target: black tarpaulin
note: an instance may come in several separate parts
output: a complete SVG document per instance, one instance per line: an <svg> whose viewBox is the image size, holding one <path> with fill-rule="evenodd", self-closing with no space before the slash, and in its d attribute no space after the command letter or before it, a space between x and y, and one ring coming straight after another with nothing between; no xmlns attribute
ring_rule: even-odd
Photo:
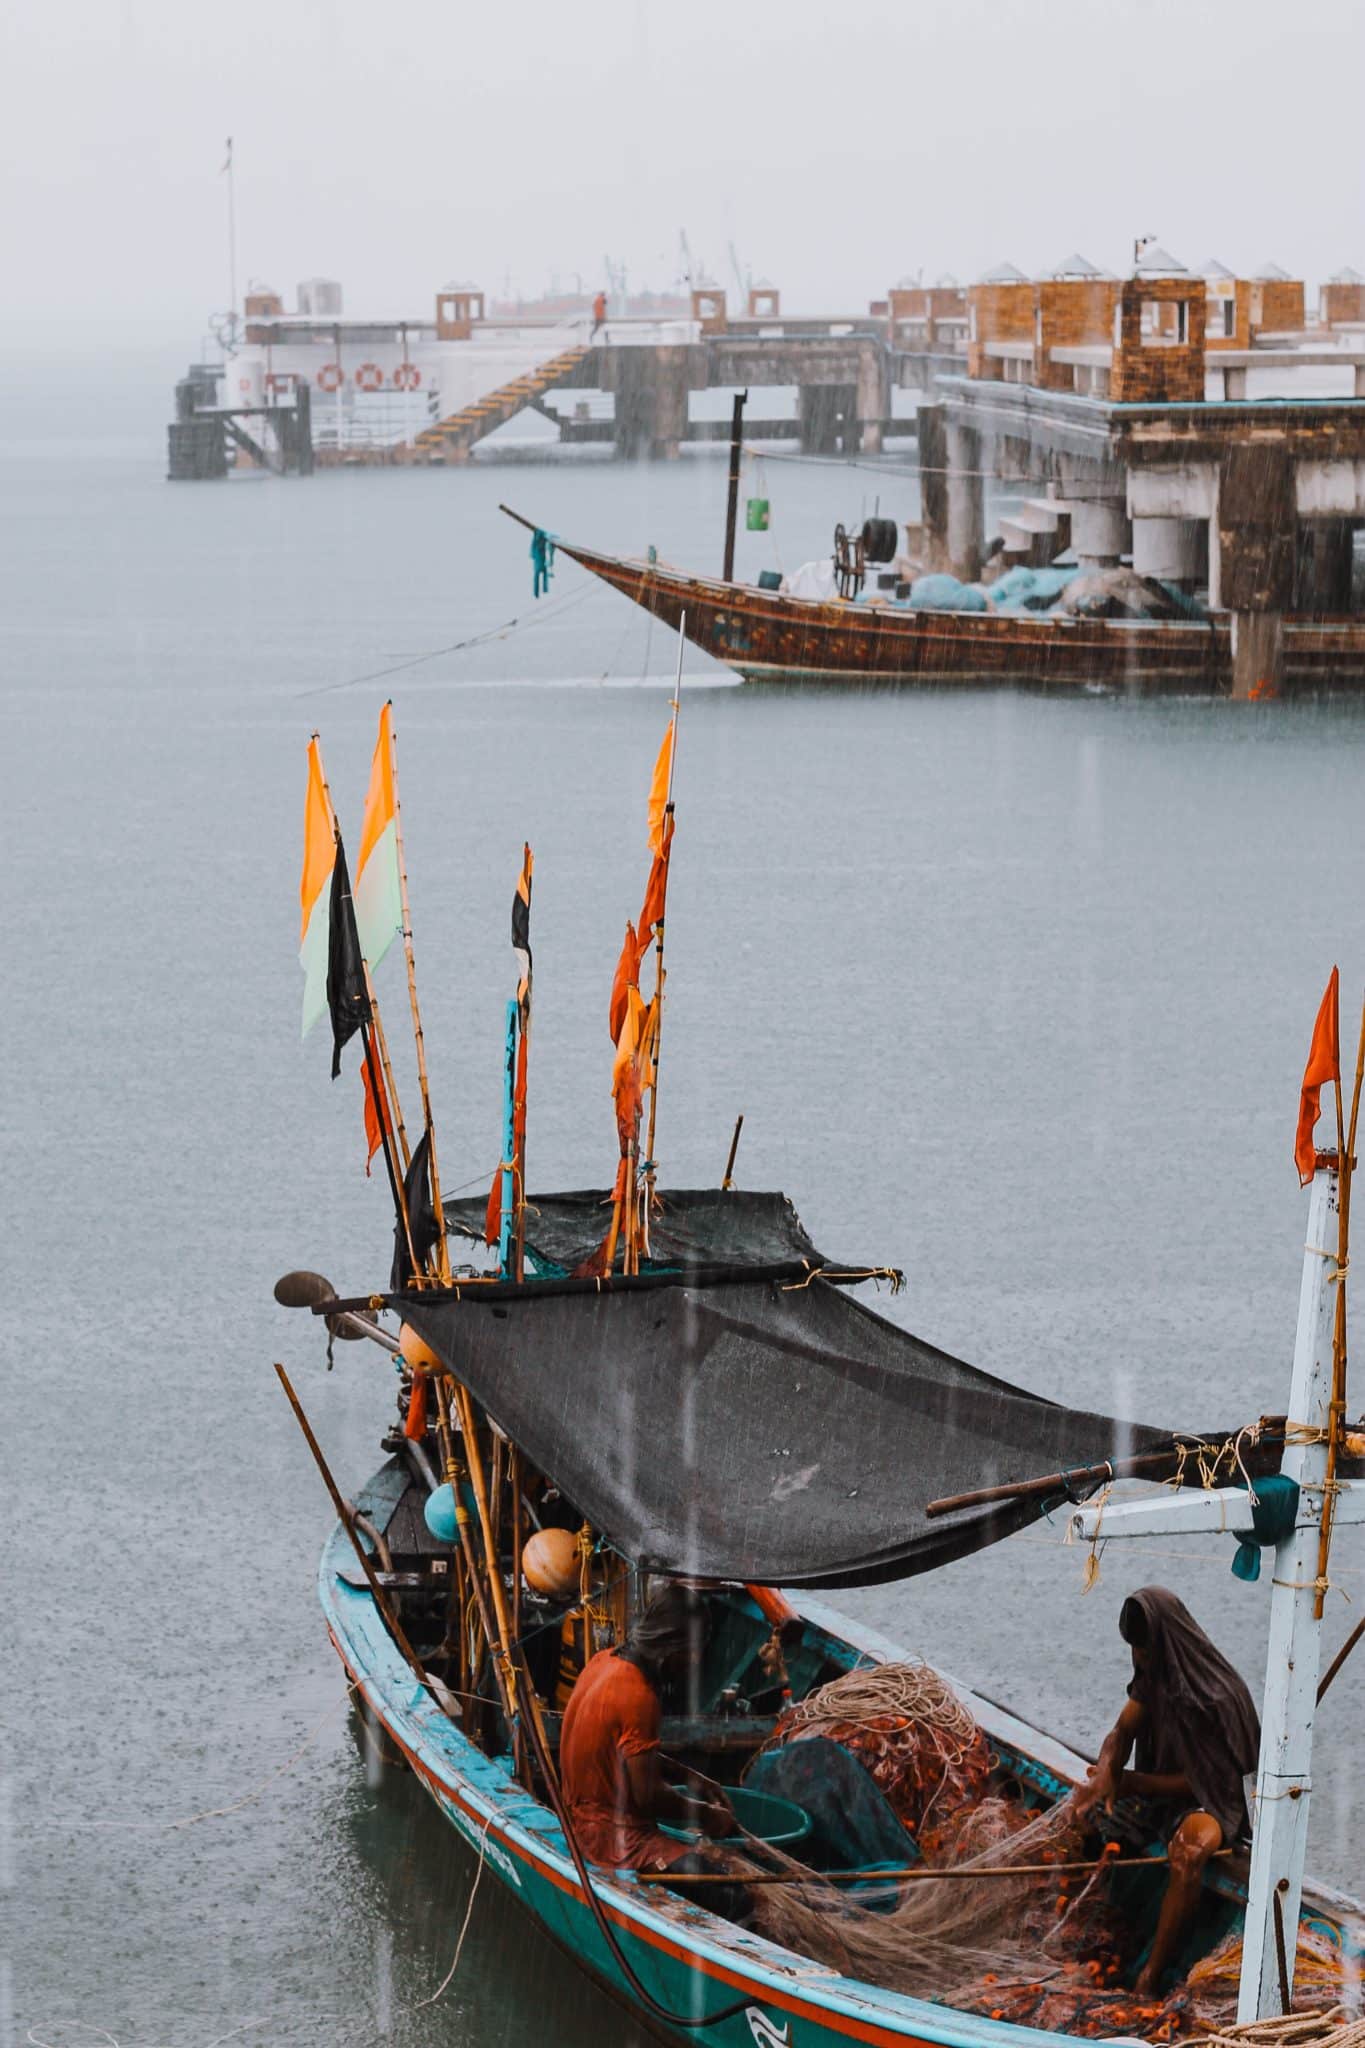
<svg viewBox="0 0 1365 2048"><path fill-rule="evenodd" d="M660 1192L650 1225L651 1256L640 1269L745 1266L767 1267L806 1262L816 1267L827 1263L809 1238L788 1197L782 1193L710 1189ZM595 1190L532 1196L526 1207L526 1250L541 1272L570 1273L592 1255L602 1243L611 1221L611 1191ZM444 1210L449 1228L479 1242L484 1239L486 1196L445 1202Z"/></svg>
<svg viewBox="0 0 1365 2048"><path fill-rule="evenodd" d="M406 1295L400 1308L503 1428L612 1544L651 1571L795 1586L844 1586L912 1576L995 1541L1039 1516L1035 1501L928 1522L924 1510L932 1498L1170 1445L1169 1434L1052 1404L938 1351L822 1281L799 1286L754 1279L715 1287L679 1282L616 1292L535 1290L501 1301L432 1302Z"/></svg>

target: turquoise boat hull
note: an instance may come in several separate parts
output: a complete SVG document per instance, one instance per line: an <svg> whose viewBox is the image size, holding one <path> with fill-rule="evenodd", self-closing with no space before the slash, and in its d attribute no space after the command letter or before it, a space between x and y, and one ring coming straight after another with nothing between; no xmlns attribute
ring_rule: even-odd
<svg viewBox="0 0 1365 2048"><path fill-rule="evenodd" d="M933 2048L1042 2048L1055 2034L966 2014L843 1976L626 1873L602 1874L593 1887L631 1970L672 2022L649 2010L605 1939L588 1904L554 1813L515 1782L506 1761L488 1758L417 1684L384 1625L368 1590L351 1584L356 1559L340 1526L323 1549L318 1591L331 1639L367 1714L380 1725L455 1830L545 1932L649 2030L666 2041L714 2043L717 2048L822 2048L832 2043L933 2044ZM1011 1766L1054 1797L1085 1776L1085 1759L954 1681L993 1746L1010 1754ZM792 1596L809 1623L840 1645L880 1663L904 1655L897 1644L803 1596ZM1339 1926L1338 1913L1361 1910L1318 1887L1304 1913L1317 1924ZM362 1493L360 1506L384 1519L385 1501ZM697 2027L683 2022L738 2007L716 2024Z"/></svg>

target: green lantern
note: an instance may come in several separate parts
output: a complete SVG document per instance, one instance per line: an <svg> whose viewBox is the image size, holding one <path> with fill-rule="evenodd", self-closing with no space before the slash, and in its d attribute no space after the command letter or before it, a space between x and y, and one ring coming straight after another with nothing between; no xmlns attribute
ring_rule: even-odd
<svg viewBox="0 0 1365 2048"><path fill-rule="evenodd" d="M753 532L765 532L769 530L770 522L770 501L765 497L749 497L746 503L746 530Z"/></svg>

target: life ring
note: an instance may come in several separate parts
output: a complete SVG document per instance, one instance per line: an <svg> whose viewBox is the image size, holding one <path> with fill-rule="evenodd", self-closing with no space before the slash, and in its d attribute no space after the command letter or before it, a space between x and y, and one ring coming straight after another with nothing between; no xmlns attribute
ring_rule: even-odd
<svg viewBox="0 0 1365 2048"><path fill-rule="evenodd" d="M340 389L343 381L342 365L334 361L323 365L317 374L316 382L324 392L335 392Z"/></svg>
<svg viewBox="0 0 1365 2048"><path fill-rule="evenodd" d="M379 366L371 362L367 362L360 365L354 373L354 380L358 389L365 391L379 391L383 384L383 373Z"/></svg>
<svg viewBox="0 0 1365 2048"><path fill-rule="evenodd" d="M395 367L393 375L393 383L396 388L402 390L417 390L421 384L421 373L417 366L408 360Z"/></svg>
<svg viewBox="0 0 1365 2048"><path fill-rule="evenodd" d="M245 394L249 394L252 388L251 378L243 376L239 378L239 390Z"/></svg>

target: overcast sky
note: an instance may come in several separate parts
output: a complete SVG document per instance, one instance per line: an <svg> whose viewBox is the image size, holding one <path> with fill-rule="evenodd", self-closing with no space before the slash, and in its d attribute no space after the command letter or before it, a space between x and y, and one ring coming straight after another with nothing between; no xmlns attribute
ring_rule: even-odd
<svg viewBox="0 0 1365 2048"><path fill-rule="evenodd" d="M633 284L664 286L679 274L679 229L716 276L733 284L728 254L781 286L787 311L852 311L905 273L974 275L1002 258L1042 271L1076 249L1109 268L1127 265L1134 235L1152 233L1191 266L1212 254L1241 270L1273 258L1314 282L1347 262L1365 268L1365 0L738 0L594 0L473 5L460 0L11 0L0 39L5 341L176 342L191 350L227 291L224 138L236 138L240 275L274 284L292 309L297 280L321 273L344 281L347 312L420 317L451 278L538 292L553 274L598 283L605 253L627 264Z"/></svg>

